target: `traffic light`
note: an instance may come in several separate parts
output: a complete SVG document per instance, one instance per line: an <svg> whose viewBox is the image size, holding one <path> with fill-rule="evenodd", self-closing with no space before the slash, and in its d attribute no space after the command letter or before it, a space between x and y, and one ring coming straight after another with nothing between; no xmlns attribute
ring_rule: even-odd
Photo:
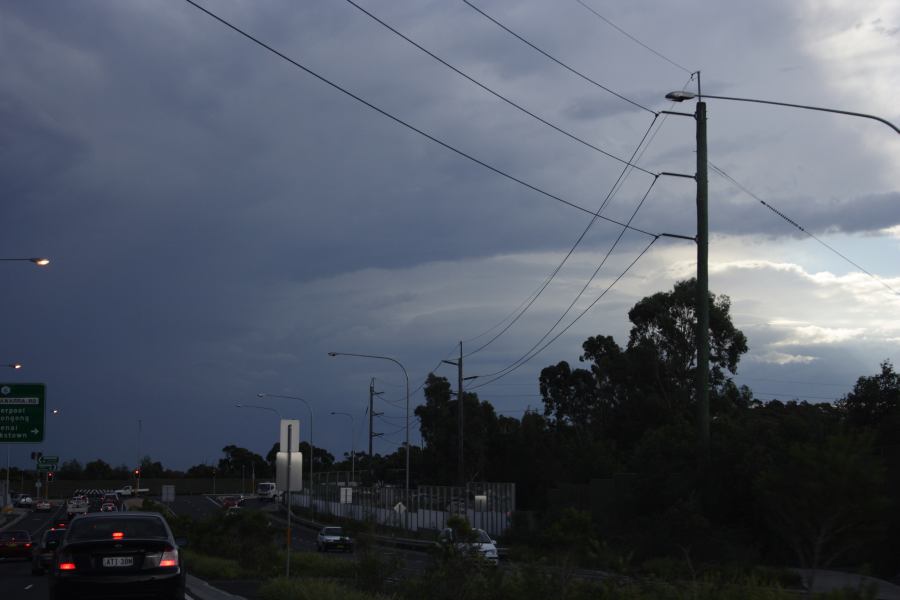
<svg viewBox="0 0 900 600"><path fill-rule="evenodd" d="M55 475L53 471L49 471L47 474L47 480L48 482L52 482L54 479L54 475Z"/></svg>
<svg viewBox="0 0 900 600"><path fill-rule="evenodd" d="M140 470L141 469L138 468L134 469L134 473L135 477L139 477L140 475Z"/></svg>

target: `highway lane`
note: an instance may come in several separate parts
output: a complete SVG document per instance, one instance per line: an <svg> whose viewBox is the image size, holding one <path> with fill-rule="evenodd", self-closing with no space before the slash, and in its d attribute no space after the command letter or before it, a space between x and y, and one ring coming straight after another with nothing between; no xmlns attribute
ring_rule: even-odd
<svg viewBox="0 0 900 600"><path fill-rule="evenodd" d="M31 574L31 560L12 560L0 559L0 598L11 600L44 600L48 595L47 576L35 576ZM63 506L56 506L49 513L43 512L30 512L14 524L4 527L6 531L19 530L25 530L30 533L34 543L38 542L45 531L59 519L65 520L66 515Z"/></svg>

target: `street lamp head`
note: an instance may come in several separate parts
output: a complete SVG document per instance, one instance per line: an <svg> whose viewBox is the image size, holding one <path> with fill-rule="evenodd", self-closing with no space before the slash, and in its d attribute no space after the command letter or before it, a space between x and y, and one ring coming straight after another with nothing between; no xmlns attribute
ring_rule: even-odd
<svg viewBox="0 0 900 600"><path fill-rule="evenodd" d="M29 260L35 264L39 266L46 266L50 264L50 259L45 257L36 257L34 258L30 258Z"/></svg>
<svg viewBox="0 0 900 600"><path fill-rule="evenodd" d="M339 356L338 355L338 353L336 352L327 352L328 356L333 357Z"/></svg>
<svg viewBox="0 0 900 600"><path fill-rule="evenodd" d="M243 406L242 404L238 403L237 402L234 406L238 408L242 408Z"/></svg>
<svg viewBox="0 0 900 600"><path fill-rule="evenodd" d="M677 102L681 102L695 98L697 96L694 93L685 91L674 91L666 94L665 98L669 100Z"/></svg>
<svg viewBox="0 0 900 600"><path fill-rule="evenodd" d="M262 398L266 397L268 395L265 393L257 393L257 397Z"/></svg>

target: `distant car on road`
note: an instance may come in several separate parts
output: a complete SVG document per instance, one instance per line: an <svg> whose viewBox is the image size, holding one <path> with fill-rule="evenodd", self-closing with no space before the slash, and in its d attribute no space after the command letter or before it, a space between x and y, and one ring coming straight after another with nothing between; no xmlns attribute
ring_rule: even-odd
<svg viewBox="0 0 900 600"><path fill-rule="evenodd" d="M464 539L458 539L456 532L451 528L446 528L439 534L439 542L442 546L455 548L457 551L465 553L475 557L480 557L495 566L499 564L499 556L495 541L482 529L474 528L470 532L469 536Z"/></svg>
<svg viewBox="0 0 900 600"><path fill-rule="evenodd" d="M186 544L186 540L176 540L164 518L157 512L122 512L92 513L74 518L58 549L49 573L50 600L59 600L72 597L99 596L110 598L147 597L183 600L185 596L185 571L180 547Z"/></svg>
<svg viewBox="0 0 900 600"><path fill-rule="evenodd" d="M227 509L231 507L238 507L243 505L245 500L242 496L230 496L222 498L222 504L223 508Z"/></svg>
<svg viewBox="0 0 900 600"><path fill-rule="evenodd" d="M317 534L317 550L320 552L326 552L331 549L339 549L348 552L353 552L353 541L344 531L342 527L332 526L326 526Z"/></svg>
<svg viewBox="0 0 900 600"><path fill-rule="evenodd" d="M32 575L41 575L51 566L56 549L65 533L65 529L61 529L51 528L44 533L39 543L33 545L32 564Z"/></svg>
<svg viewBox="0 0 900 600"><path fill-rule="evenodd" d="M257 484L257 495L262 499L273 500L277 500L281 498L281 491L277 489L275 482L261 482Z"/></svg>
<svg viewBox="0 0 900 600"><path fill-rule="evenodd" d="M36 502L34 506L34 511L44 512L48 512L53 508L49 500L43 499Z"/></svg>
<svg viewBox="0 0 900 600"><path fill-rule="evenodd" d="M34 500L29 495L23 495L18 498L16 502L16 506L23 508L33 508Z"/></svg>
<svg viewBox="0 0 900 600"><path fill-rule="evenodd" d="M100 508L100 512L114 512L118 511L117 506L113 503L107 502L102 504Z"/></svg>
<svg viewBox="0 0 900 600"><path fill-rule="evenodd" d="M7 559L21 558L30 560L32 553L32 540L28 531L22 530L14 530L8 531L0 532L0 558Z"/></svg>
<svg viewBox="0 0 900 600"><path fill-rule="evenodd" d="M89 511L90 504L86 497L82 496L75 496L69 500L66 506L66 511L67 515L70 519L78 515L88 513Z"/></svg>

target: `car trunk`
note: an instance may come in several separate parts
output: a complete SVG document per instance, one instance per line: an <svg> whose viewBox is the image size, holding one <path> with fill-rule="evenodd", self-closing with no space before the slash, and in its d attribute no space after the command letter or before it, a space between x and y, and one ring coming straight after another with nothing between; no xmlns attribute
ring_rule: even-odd
<svg viewBox="0 0 900 600"><path fill-rule="evenodd" d="M78 542L67 545L64 552L75 565L75 571L80 575L111 575L120 574L125 575L144 572L148 569L158 569L162 553L173 550L166 540L150 539L122 539L118 540L103 540Z"/></svg>

